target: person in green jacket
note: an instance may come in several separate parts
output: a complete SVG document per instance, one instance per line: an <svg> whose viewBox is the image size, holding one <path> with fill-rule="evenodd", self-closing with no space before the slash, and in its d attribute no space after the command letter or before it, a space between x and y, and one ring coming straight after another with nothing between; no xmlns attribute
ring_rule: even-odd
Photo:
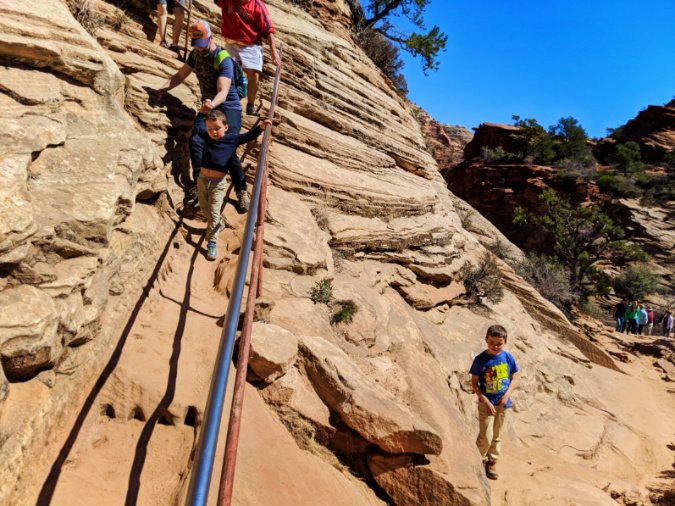
<svg viewBox="0 0 675 506"><path fill-rule="evenodd" d="M627 308L625 314L625 325L624 332L630 334L630 333L637 334L637 321L639 310L637 301L632 301L630 305Z"/></svg>

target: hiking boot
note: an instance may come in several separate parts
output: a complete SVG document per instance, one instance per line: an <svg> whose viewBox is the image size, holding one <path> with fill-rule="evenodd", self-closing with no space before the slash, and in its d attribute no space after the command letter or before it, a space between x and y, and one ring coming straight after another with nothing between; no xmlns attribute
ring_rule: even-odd
<svg viewBox="0 0 675 506"><path fill-rule="evenodd" d="M494 461L486 461L485 466L486 477L489 479L493 480L497 480L499 476L496 470L496 462Z"/></svg>
<svg viewBox="0 0 675 506"><path fill-rule="evenodd" d="M188 188L185 194L184 203L185 206L190 207L194 209L199 209L199 202L197 192L197 186L195 185Z"/></svg>
<svg viewBox="0 0 675 506"><path fill-rule="evenodd" d="M207 249L206 258L211 261L213 261L217 259L217 243L214 241L209 241L207 245Z"/></svg>
<svg viewBox="0 0 675 506"><path fill-rule="evenodd" d="M237 192L237 207L239 212L244 213L248 211L250 204L250 200L248 194L246 190L242 190Z"/></svg>
<svg viewBox="0 0 675 506"><path fill-rule="evenodd" d="M254 115L255 113L255 104L253 103L247 103L246 110L246 115Z"/></svg>

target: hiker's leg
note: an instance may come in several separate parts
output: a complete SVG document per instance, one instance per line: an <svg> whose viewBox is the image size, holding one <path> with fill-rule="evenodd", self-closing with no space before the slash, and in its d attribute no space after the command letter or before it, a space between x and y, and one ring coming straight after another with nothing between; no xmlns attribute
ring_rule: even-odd
<svg viewBox="0 0 675 506"><path fill-rule="evenodd" d="M479 418L479 433L476 442L476 444L483 460L485 460L493 437L493 426L495 417L491 415L488 410L483 404L482 402L479 402L478 408Z"/></svg>
<svg viewBox="0 0 675 506"><path fill-rule="evenodd" d="M237 46L237 55L243 69L245 71L248 84L247 104L251 109L257 97L260 73L263 71L263 50L261 45L252 45L250 46Z"/></svg>
<svg viewBox="0 0 675 506"><path fill-rule="evenodd" d="M217 241L218 237L224 226L224 221L221 214L222 205L227 188L227 182L225 177L219 180L209 180L209 189L207 195L207 205L209 218L206 236L206 242ZM206 178L200 178L201 181Z"/></svg>
<svg viewBox="0 0 675 506"><path fill-rule="evenodd" d="M248 87L247 104L254 104L257 97L259 73L255 70L245 69L246 74L248 83Z"/></svg>
<svg viewBox="0 0 675 506"><path fill-rule="evenodd" d="M177 6L173 8L174 21L173 19L172 40L172 46L178 46L183 27L184 15L184 11L183 7Z"/></svg>
<svg viewBox="0 0 675 506"><path fill-rule="evenodd" d="M207 132L205 122L205 115L200 113L196 117L189 143L193 182L197 182L201 168L205 139Z"/></svg>
<svg viewBox="0 0 675 506"><path fill-rule="evenodd" d="M240 160L235 151L235 153L228 164L227 169L230 174L235 191L238 192L246 189L246 180L244 171ZM241 110L225 109L224 112L225 112L228 124L228 134L239 134L241 130L241 123L242 119L241 114Z"/></svg>
<svg viewBox="0 0 675 506"><path fill-rule="evenodd" d="M165 38L166 34L167 18L167 9L166 0L160 0L157 6L157 27L159 35L160 41L160 45L163 41L166 46L166 42Z"/></svg>
<svg viewBox="0 0 675 506"><path fill-rule="evenodd" d="M196 183L197 187L197 194L199 205L201 211L204 215L206 219L208 225L210 222L209 210L208 203L208 195L207 197L209 179L204 177L199 177Z"/></svg>
<svg viewBox="0 0 675 506"><path fill-rule="evenodd" d="M508 410L503 406L496 406L497 413L494 417L493 432L491 443L487 453L488 461L497 462L500 455L501 435L501 430L507 415L506 414Z"/></svg>

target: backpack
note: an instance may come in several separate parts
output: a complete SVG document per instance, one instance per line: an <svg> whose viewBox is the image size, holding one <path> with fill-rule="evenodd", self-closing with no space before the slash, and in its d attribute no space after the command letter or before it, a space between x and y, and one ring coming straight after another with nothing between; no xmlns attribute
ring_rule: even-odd
<svg viewBox="0 0 675 506"><path fill-rule="evenodd" d="M213 62L214 69L217 71L219 68L221 63L227 58L231 58L233 63L233 70L234 77L232 83L234 86L240 99L241 99L247 96L247 80L242 68L238 61L231 57L231 55L225 50L221 48L216 55Z"/></svg>

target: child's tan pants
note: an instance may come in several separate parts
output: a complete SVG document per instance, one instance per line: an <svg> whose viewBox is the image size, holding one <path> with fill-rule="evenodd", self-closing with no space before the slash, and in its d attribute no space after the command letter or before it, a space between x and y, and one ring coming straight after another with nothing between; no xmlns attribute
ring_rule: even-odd
<svg viewBox="0 0 675 506"><path fill-rule="evenodd" d="M221 209L228 186L225 176L221 179L211 179L200 175L197 182L198 197L200 208L207 218L206 242L216 241L222 229L225 228L225 223L221 215Z"/></svg>
<svg viewBox="0 0 675 506"><path fill-rule="evenodd" d="M480 401L478 406L479 418L479 434L476 443L482 456L483 460L497 461L500 454L500 449L501 439L500 435L506 416L507 409L503 406L495 406L497 412L494 416L490 414L487 407Z"/></svg>

